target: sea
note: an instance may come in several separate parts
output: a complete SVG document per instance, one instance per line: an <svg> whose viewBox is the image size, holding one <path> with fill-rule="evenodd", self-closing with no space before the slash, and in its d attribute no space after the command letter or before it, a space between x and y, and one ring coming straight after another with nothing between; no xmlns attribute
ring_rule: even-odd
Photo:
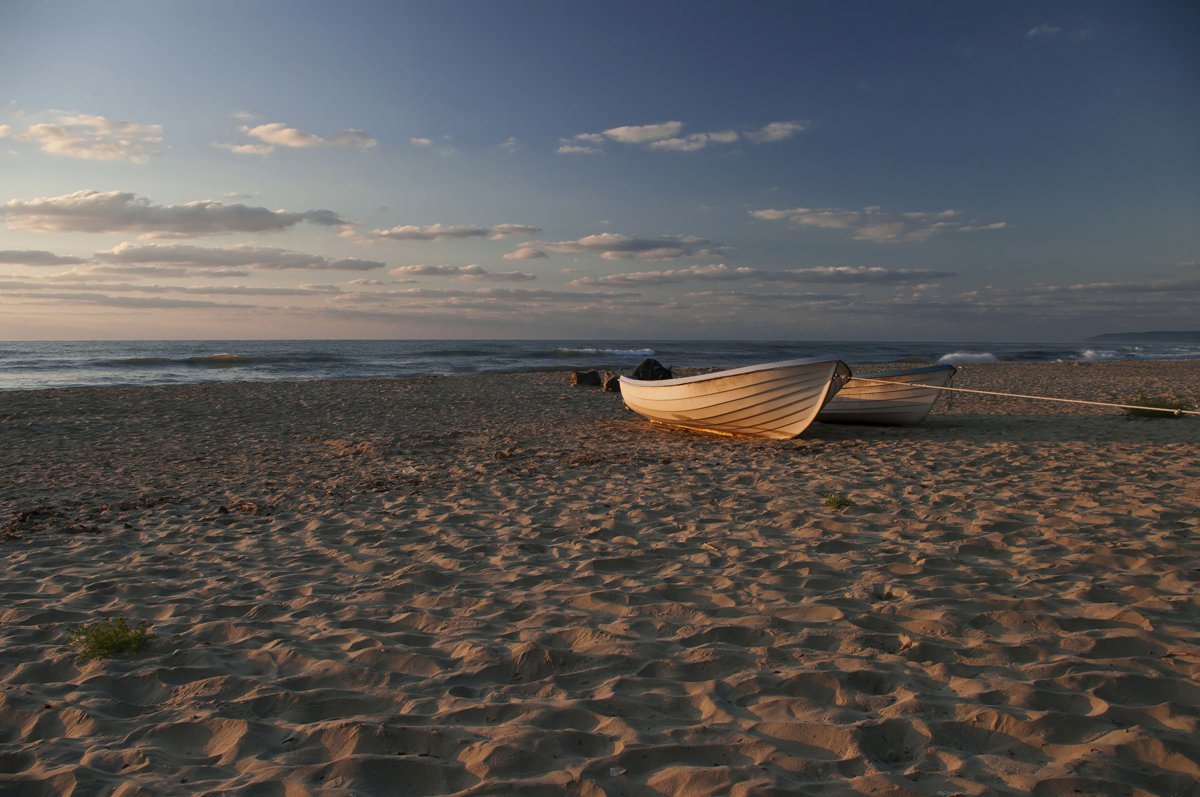
<svg viewBox="0 0 1200 797"><path fill-rule="evenodd" d="M652 357L668 367L731 367L830 354L836 355L849 364L894 362L905 360L959 364L1001 361L1091 361L1121 359L1166 360L1200 359L1200 343L1106 343L1086 342L1044 343L961 342L606 340L196 340L192 341L106 341L0 342L0 391L109 386L171 385L211 382L383 379L492 372L562 371L595 369L630 372L641 360Z"/></svg>

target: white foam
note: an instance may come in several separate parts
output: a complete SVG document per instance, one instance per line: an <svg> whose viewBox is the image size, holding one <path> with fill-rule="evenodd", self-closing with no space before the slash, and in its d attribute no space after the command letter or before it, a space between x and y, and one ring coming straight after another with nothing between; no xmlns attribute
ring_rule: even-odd
<svg viewBox="0 0 1200 797"><path fill-rule="evenodd" d="M937 361L942 364L965 364L974 363L997 362L997 358L994 354L985 352L983 353L955 352L944 355Z"/></svg>
<svg viewBox="0 0 1200 797"><path fill-rule="evenodd" d="M649 348L633 349L580 348L559 348L555 353L567 355L573 354L588 355L636 356L651 356L655 354L654 350Z"/></svg>

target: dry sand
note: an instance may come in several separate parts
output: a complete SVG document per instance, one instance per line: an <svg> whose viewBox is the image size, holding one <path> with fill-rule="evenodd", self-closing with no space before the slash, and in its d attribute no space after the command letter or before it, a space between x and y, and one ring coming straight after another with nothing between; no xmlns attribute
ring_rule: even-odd
<svg viewBox="0 0 1200 797"><path fill-rule="evenodd" d="M1197 795L1200 754L1200 419L1133 420L1118 411L961 394L915 429L815 426L797 441L734 440L655 427L623 409L616 394L567 386L565 373L332 383L242 384L0 393L0 794L660 794ZM1165 390L1200 399L1200 363L969 365L956 385L1109 401ZM80 663L64 630L118 616L151 625L154 643L139 655ZM839 510L822 505L829 492L854 502Z"/></svg>

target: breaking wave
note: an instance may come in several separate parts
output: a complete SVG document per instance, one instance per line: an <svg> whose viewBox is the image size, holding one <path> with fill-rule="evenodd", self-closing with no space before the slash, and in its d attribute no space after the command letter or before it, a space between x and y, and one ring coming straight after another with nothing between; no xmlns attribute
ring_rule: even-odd
<svg viewBox="0 0 1200 797"><path fill-rule="evenodd" d="M980 363L997 362L998 360L994 354L986 352L982 353L958 352L955 352L944 355L938 359L938 363L945 364L965 364Z"/></svg>
<svg viewBox="0 0 1200 797"><path fill-rule="evenodd" d="M555 356L611 356L634 357L647 357L655 355L655 350L649 348L623 349L591 348L571 348L561 347L555 350Z"/></svg>
<svg viewBox="0 0 1200 797"><path fill-rule="evenodd" d="M320 353L270 354L247 356L224 352L176 358L162 357L134 357L99 360L94 362L94 366L116 369L141 369L178 366L201 368L227 368L240 366L281 365L293 364L302 365L336 362L342 359L336 355Z"/></svg>

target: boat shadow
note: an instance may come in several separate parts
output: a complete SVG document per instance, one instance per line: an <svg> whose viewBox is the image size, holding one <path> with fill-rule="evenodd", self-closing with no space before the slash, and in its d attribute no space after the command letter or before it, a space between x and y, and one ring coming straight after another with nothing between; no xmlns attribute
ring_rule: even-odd
<svg viewBox="0 0 1200 797"><path fill-rule="evenodd" d="M1067 415L1061 414L1026 415L988 414L959 414L930 416L919 425L906 427L813 423L799 439L829 443L846 441L879 442L894 440L971 443L1001 441L1005 442L1168 443L1200 443L1200 424L1191 418L1135 418L1116 413Z"/></svg>

